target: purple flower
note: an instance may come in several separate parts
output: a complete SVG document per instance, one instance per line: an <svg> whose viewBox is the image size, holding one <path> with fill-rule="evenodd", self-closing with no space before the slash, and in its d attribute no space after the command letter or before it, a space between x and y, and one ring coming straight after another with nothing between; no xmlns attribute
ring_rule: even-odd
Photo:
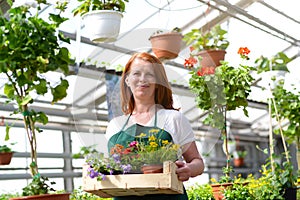
<svg viewBox="0 0 300 200"><path fill-rule="evenodd" d="M88 176L89 174L90 178L94 178L99 176L99 172L95 171L94 170L92 167L89 167L88 170Z"/></svg>
<svg viewBox="0 0 300 200"><path fill-rule="evenodd" d="M132 167L130 166L132 165L128 164L126 165L122 165L121 167L123 170L123 174L128 173L130 172Z"/></svg>
<svg viewBox="0 0 300 200"><path fill-rule="evenodd" d="M112 155L113 158L116 163L120 163L120 158L121 160L120 155L116 154L115 154Z"/></svg>

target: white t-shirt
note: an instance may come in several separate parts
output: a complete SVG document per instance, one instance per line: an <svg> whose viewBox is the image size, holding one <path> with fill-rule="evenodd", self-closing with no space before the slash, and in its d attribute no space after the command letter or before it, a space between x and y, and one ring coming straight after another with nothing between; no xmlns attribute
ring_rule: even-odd
<svg viewBox="0 0 300 200"><path fill-rule="evenodd" d="M169 133L172 137L175 144L179 144L181 146L191 142L195 140L194 133L190 124L187 118L180 112L176 110L160 109L157 112L157 127L163 129ZM129 116L130 115L123 115L112 119L109 123L106 132L106 137L108 141L112 136L120 131L121 131L127 120ZM147 126L151 127L154 126L155 114L148 123L143 126ZM135 123L130 120L129 120L127 124L124 128L123 130L124 130L133 125Z"/></svg>

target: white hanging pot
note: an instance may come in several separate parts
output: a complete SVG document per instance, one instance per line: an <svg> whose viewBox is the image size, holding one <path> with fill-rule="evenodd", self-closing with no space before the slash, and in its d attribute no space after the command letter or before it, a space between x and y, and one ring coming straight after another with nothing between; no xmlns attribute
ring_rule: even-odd
<svg viewBox="0 0 300 200"><path fill-rule="evenodd" d="M86 31L89 36L89 39L93 42L97 43L106 42L112 42L116 41L119 34L120 29L121 19L124 16L119 12L111 10L96 10L98 11L93 11L89 12L84 15L83 14L83 19Z"/></svg>

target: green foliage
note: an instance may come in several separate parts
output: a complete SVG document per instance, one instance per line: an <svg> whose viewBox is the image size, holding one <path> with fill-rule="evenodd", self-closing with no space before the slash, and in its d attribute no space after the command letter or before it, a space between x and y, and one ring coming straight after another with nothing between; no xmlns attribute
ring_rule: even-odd
<svg viewBox="0 0 300 200"><path fill-rule="evenodd" d="M127 2L130 0L77 0L78 2L82 2L79 6L72 11L74 15L80 14L81 16L90 11L99 10L113 10L121 12L125 12L125 2Z"/></svg>
<svg viewBox="0 0 300 200"><path fill-rule="evenodd" d="M72 157L76 159L81 158L83 158L89 155L89 154L98 153L100 153L95 149L95 145L90 145L92 146L84 146L80 147L80 151L77 153L72 155Z"/></svg>
<svg viewBox="0 0 300 200"><path fill-rule="evenodd" d="M235 183L231 186L233 187L226 187L224 190L224 196L226 200L255 200L255 198L250 194L249 189L247 186L247 185L239 183Z"/></svg>
<svg viewBox="0 0 300 200"><path fill-rule="evenodd" d="M245 158L248 152L245 150L244 151L240 150L237 150L233 152L234 159L235 158Z"/></svg>
<svg viewBox="0 0 300 200"><path fill-rule="evenodd" d="M70 43L69 38L65 38L62 33L57 33L57 29L66 19L60 15L66 8L67 2L58 2L56 8L60 14L49 14L47 21L40 17L41 5L47 1L37 1L38 6L35 8L24 6L13 7L7 11L9 16L0 15L0 73L6 76L8 80L4 87L4 95L8 98L8 102L16 103L18 107L12 114L18 114L22 115L31 150L31 161L29 166L34 181L24 189L24 194L39 194L49 191L45 182L47 178L41 178L38 170L36 146L36 133L43 131L35 123L48 124L48 118L45 113L36 111L29 108L34 102L34 96L39 95L45 95L49 93L52 97L51 103L54 103L64 98L67 94L68 82L65 78L69 71L69 65L74 63L67 48L60 46L61 42L65 42ZM58 72L62 72L62 75L55 85L46 78L45 73L50 72ZM6 130L6 138L9 138L9 127Z"/></svg>
<svg viewBox="0 0 300 200"><path fill-rule="evenodd" d="M278 115L279 119L276 119L281 121L286 120L289 122L286 129L283 130L283 134L285 137L288 143L297 142L298 147L299 147L300 129L300 117L299 113L300 107L300 92L295 92L287 91L284 87L284 80L280 80L278 85L277 83L276 87L272 90L272 93L274 97L274 101ZM274 104L272 104L272 117L276 117L276 114ZM275 132L275 133L279 133L279 132L278 128Z"/></svg>
<svg viewBox="0 0 300 200"><path fill-rule="evenodd" d="M257 72L258 74L260 73L269 71L274 70L280 70L289 72L287 65L291 60L286 54L282 52L278 52L277 54L270 58L269 58L262 56L256 59L255 62L257 68ZM272 69L271 67L272 65Z"/></svg>
<svg viewBox="0 0 300 200"><path fill-rule="evenodd" d="M209 32L205 33L203 33L201 29L193 29L189 32L184 35L183 39L186 43L188 45L192 44L192 46L195 50L199 51L208 50L226 50L229 45L229 42L226 37L227 31L223 29L222 29L220 25L213 27Z"/></svg>
<svg viewBox="0 0 300 200"><path fill-rule="evenodd" d="M280 184L272 174L272 170L267 168L266 166L262 166L261 176L258 178L256 178L251 175L248 176L247 181L249 182L248 185L250 194L254 197L255 200L267 200L265 199L272 200L278 200L283 199L280 190Z"/></svg>
<svg viewBox="0 0 300 200"><path fill-rule="evenodd" d="M197 184L196 184L188 188L187 189L188 199L191 200L214 200L213 193L211 185L207 184L201 184L203 185Z"/></svg>
<svg viewBox="0 0 300 200"><path fill-rule="evenodd" d="M4 194L0 194L0 200L9 200L11 198L18 197L21 195L17 193L14 194L10 193L6 193Z"/></svg>
<svg viewBox="0 0 300 200"><path fill-rule="evenodd" d="M242 66L242 65L237 68L230 66L226 61L221 61L222 65L216 68L214 74L200 76L197 70L192 70L191 73L192 75L189 81L189 85L191 90L196 96L196 103L199 108L209 111L209 115L204 121L204 123L212 126L221 130L224 128L225 119L222 111L225 106L227 111L234 110L237 108L242 107L245 115L248 116L247 108L248 104L247 98L251 91L251 85L254 80L250 73L251 68L246 66Z"/></svg>
<svg viewBox="0 0 300 200"><path fill-rule="evenodd" d="M6 145L0 145L0 153L7 153L12 152L12 149Z"/></svg>
<svg viewBox="0 0 300 200"><path fill-rule="evenodd" d="M50 187L48 183L46 183L50 180L46 177L44 177L36 175L36 176L33 177L32 182L25 187L24 186L22 196L29 196L34 195L47 194L51 191L55 191L54 189ZM50 182L51 185L55 184L54 182Z"/></svg>
<svg viewBox="0 0 300 200"><path fill-rule="evenodd" d="M74 189L70 196L70 200L105 200L103 199L108 200L112 200L112 198L102 198L98 196L91 193L86 193L88 192L83 191L81 187L77 188L79 189Z"/></svg>

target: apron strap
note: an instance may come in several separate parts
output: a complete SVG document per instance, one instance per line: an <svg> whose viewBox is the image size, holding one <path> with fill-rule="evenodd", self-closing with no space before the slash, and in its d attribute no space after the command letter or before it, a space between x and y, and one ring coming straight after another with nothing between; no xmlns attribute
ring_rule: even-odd
<svg viewBox="0 0 300 200"><path fill-rule="evenodd" d="M121 130L122 132L127 125L130 117L131 117L132 113L128 116L128 117Z"/></svg>
<svg viewBox="0 0 300 200"><path fill-rule="evenodd" d="M154 123L154 127L157 127L157 108L155 105L155 116ZM121 131L125 130L124 129L127 125L129 121L129 117L130 118L132 114L131 112L127 119L122 128Z"/></svg>

